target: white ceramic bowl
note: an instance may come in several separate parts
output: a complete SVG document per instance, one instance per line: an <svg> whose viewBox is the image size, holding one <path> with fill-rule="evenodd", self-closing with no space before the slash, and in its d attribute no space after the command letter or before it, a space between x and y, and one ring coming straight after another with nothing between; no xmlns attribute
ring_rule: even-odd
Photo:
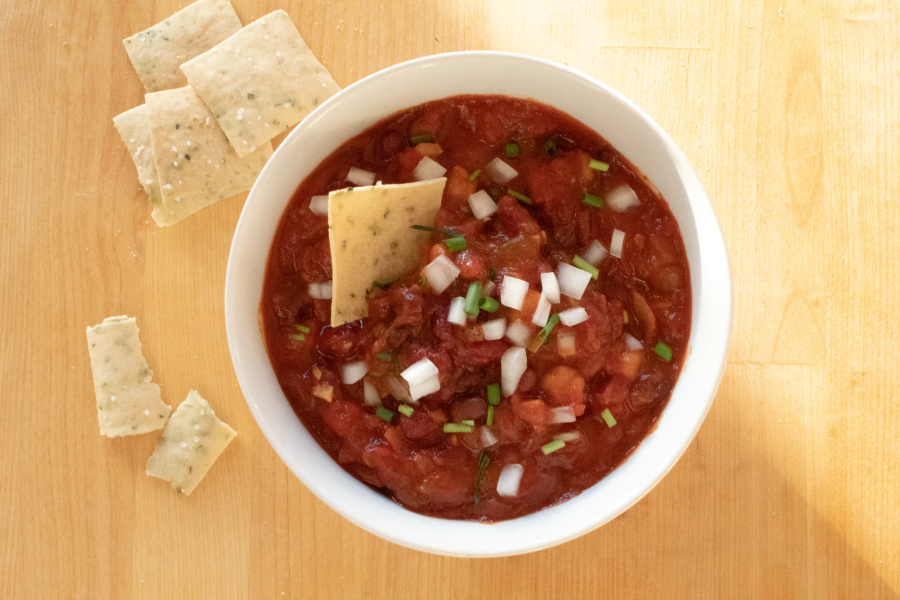
<svg viewBox="0 0 900 600"><path fill-rule="evenodd" d="M225 309L229 347L241 389L258 424L280 457L309 490L345 518L378 536L404 546L433 553L473 557L513 555L550 547L584 534L612 520L649 492L673 466L695 436L711 405L723 373L732 325L731 273L721 229L707 195L694 170L667 134L636 105L595 79L560 64L521 55L490 52L463 52L426 57L385 69L351 85L321 105L288 136L269 161L247 199L236 230L227 267ZM499 94L536 99L566 112L600 133L650 179L665 197L682 230L692 277L693 307L690 351L677 385L657 427L619 468L572 500L528 516L493 524L441 520L409 512L349 475L321 449L296 416L283 393L268 360L258 328L257 315L266 260L277 223L294 190L314 167L346 140L397 111L428 101L461 94Z"/></svg>

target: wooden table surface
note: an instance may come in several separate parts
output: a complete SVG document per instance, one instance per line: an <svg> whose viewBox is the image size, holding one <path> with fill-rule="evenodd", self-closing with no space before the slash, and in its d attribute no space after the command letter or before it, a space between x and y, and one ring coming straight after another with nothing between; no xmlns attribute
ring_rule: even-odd
<svg viewBox="0 0 900 600"><path fill-rule="evenodd" d="M400 61L447 51L482 49L516 51L566 63L613 86L645 109L679 144L704 180L724 227L735 276L735 329L727 372L709 417L681 461L645 499L612 523L562 547L518 557L484 560L444 558L407 550L376 538L344 520L305 490L273 453L243 401L229 358L223 316L223 287L228 250L245 196L222 202L171 229L154 226L132 164L110 119L142 101L142 90L120 41L169 15L189 0L0 0L0 557L0 598L461 598L899 598L900 590L900 409L898 402L900 191L900 7L895 0L739 1L453 0L234 0L244 24L276 8L286 9L311 47L342 86ZM146 356L169 404L177 405L193 387L240 433L192 497L183 497L143 472L156 435L110 440L99 435L84 330L107 316L125 313L137 317Z"/></svg>

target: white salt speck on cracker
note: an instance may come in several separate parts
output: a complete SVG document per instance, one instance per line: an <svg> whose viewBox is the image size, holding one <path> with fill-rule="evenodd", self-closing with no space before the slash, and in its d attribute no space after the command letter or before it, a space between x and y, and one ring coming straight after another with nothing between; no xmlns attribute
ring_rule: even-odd
<svg viewBox="0 0 900 600"><path fill-rule="evenodd" d="M172 146L172 151L173 151L177 152L177 148L176 146Z"/></svg>
<svg viewBox="0 0 900 600"><path fill-rule="evenodd" d="M199 430L199 424L196 424L192 427L196 430Z"/></svg>
<svg viewBox="0 0 900 600"><path fill-rule="evenodd" d="M281 55L280 51L276 51L276 56L280 57Z"/></svg>
<svg viewBox="0 0 900 600"><path fill-rule="evenodd" d="M116 400L116 396L114 395L111 396L111 401L115 402Z"/></svg>
<svg viewBox="0 0 900 600"><path fill-rule="evenodd" d="M247 145L247 143L244 139L242 142L243 145Z"/></svg>
<svg viewBox="0 0 900 600"><path fill-rule="evenodd" d="M195 443L200 441L198 436L194 436L194 438L193 438Z"/></svg>
<svg viewBox="0 0 900 600"><path fill-rule="evenodd" d="M149 416L150 413L149 410L144 410L144 414L147 416Z"/></svg>
<svg viewBox="0 0 900 600"><path fill-rule="evenodd" d="M135 138L131 138L130 141L130 143L134 143L136 140Z"/></svg>
<svg viewBox="0 0 900 600"><path fill-rule="evenodd" d="M182 448L186 448L186 442L182 442L181 445Z"/></svg>
<svg viewBox="0 0 900 600"><path fill-rule="evenodd" d="M187 141L186 144L187 146L191 146L191 142L189 141Z"/></svg>
<svg viewBox="0 0 900 600"><path fill-rule="evenodd" d="M173 165L176 167L178 166L178 162L177 161L173 161Z"/></svg>
<svg viewBox="0 0 900 600"><path fill-rule="evenodd" d="M291 106L291 104L289 103L284 103L285 108L290 108Z"/></svg>
<svg viewBox="0 0 900 600"><path fill-rule="evenodd" d="M172 189L172 185L170 184L166 184L162 186L165 189L170 190Z"/></svg>

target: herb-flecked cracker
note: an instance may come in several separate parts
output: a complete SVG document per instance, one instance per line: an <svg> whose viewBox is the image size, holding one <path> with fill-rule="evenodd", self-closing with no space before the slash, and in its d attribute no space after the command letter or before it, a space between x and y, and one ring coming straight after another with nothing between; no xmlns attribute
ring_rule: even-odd
<svg viewBox="0 0 900 600"><path fill-rule="evenodd" d="M147 463L146 474L169 481L175 490L186 495L190 495L222 452L237 434L234 430L217 418L209 404L195 391L191 390L185 401L180 404L172 416Z"/></svg>
<svg viewBox="0 0 900 600"><path fill-rule="evenodd" d="M153 155L146 109L147 105L143 104L115 116L113 121L122 139L137 170L140 183L149 197L151 205L158 204L162 202Z"/></svg>
<svg viewBox="0 0 900 600"><path fill-rule="evenodd" d="M139 434L163 428L172 408L161 401L159 385L151 383L152 373L142 355L136 319L124 316L106 318L100 325L88 327L86 331L101 433L109 437L115 437Z"/></svg>
<svg viewBox="0 0 900 600"><path fill-rule="evenodd" d="M330 74L309 49L286 12L278 10L255 21L214 48L180 66L188 80L212 111L238 155L243 157L289 127L298 123L319 104L341 89Z"/></svg>
<svg viewBox="0 0 900 600"><path fill-rule="evenodd" d="M241 29L242 25L229 0L198 0L161 22L124 40L123 44L140 80L148 93L185 86L187 81L179 68L181 64L209 49Z"/></svg>
<svg viewBox="0 0 900 600"><path fill-rule="evenodd" d="M193 88L187 87L146 94L148 118L154 157L161 189L161 196L166 207L173 202L181 202L192 196L205 195L207 204L250 189L272 152L271 143L266 142L243 160L237 156L215 119Z"/></svg>
<svg viewBox="0 0 900 600"><path fill-rule="evenodd" d="M432 225L441 203L446 177L422 182L350 188L334 191L329 194L328 222L332 263L332 290L331 327L368 316L368 294L375 280L392 280L407 274L418 262L418 249L429 236L429 232L412 229L412 225Z"/></svg>

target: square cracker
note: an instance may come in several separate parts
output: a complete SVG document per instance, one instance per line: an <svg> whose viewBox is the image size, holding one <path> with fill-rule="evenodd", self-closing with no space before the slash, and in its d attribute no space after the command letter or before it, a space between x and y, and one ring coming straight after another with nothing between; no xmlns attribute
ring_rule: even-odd
<svg viewBox="0 0 900 600"><path fill-rule="evenodd" d="M106 318L102 323L86 329L101 434L110 437L115 437L139 434L163 428L172 408L161 401L159 385L151 383L152 373L143 357L135 319L124 316Z"/></svg>
<svg viewBox="0 0 900 600"><path fill-rule="evenodd" d="M191 390L185 401L180 404L166 426L164 431L147 463L146 474L169 481L175 490L186 495L190 495L222 452L237 434L234 430L217 418L209 404L195 391Z"/></svg>
<svg viewBox="0 0 900 600"><path fill-rule="evenodd" d="M328 222L333 275L332 288L331 327L368 316L368 294L375 279L394 279L405 275L417 265L419 248L430 236L429 232L412 229L411 225L432 225L441 203L446 177L432 180L406 184L381 185L351 188L334 191L329 194Z"/></svg>
<svg viewBox="0 0 900 600"><path fill-rule="evenodd" d="M163 202L166 206L193 196L204 195L205 205L250 189L272 152L271 143L266 142L243 160L237 156L212 114L190 85L179 89L151 93L146 95L148 119L153 151Z"/></svg>
<svg viewBox="0 0 900 600"><path fill-rule="evenodd" d="M198 0L161 22L122 41L140 80L148 93L187 85L187 81L179 68L181 64L209 49L241 29L242 25L229 0Z"/></svg>
<svg viewBox="0 0 900 600"><path fill-rule="evenodd" d="M183 64L181 68L192 85L212 111L238 155L242 157L300 121L320 103L341 89L305 43L287 13L282 10L278 10L257 20L212 49Z"/></svg>

